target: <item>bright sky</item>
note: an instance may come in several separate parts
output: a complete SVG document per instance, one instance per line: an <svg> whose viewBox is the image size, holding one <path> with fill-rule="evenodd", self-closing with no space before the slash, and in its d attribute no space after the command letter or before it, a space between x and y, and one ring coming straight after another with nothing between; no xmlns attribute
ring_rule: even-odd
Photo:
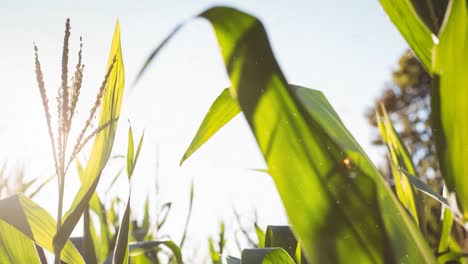
<svg viewBox="0 0 468 264"><path fill-rule="evenodd" d="M138 137L145 129L145 140L140 160L135 173L132 202L135 214L141 214L145 196L154 192L156 146L159 146L160 203L173 200L173 208L166 230L179 242L187 210L190 181L195 181L195 206L189 234L189 247L205 249L207 237L216 233L220 219L226 219L229 231L234 227L232 208L236 207L247 220L256 208L262 228L269 224L283 224L287 221L274 185L267 175L249 170L265 166L244 118L237 118L225 128L180 168L179 161L213 100L229 84L212 30L208 23L199 19L189 24L171 41L133 91L129 92L130 86L146 57L176 24L211 6L221 4L236 7L255 15L264 22L276 56L289 82L323 91L353 134L374 160L379 160L379 151L370 146L372 132L364 116L365 109L370 106L391 76L391 71L406 45L379 5L378 1L355 0L301 1L192 1L11 1L0 3L0 88L2 92L0 98L0 161L6 159L12 164L24 161L28 177L48 176L53 166L45 121L34 73L33 54L33 41L38 45L50 101L54 100L60 81L60 63L65 18L70 17L72 25L72 50L70 68L76 63L76 50L80 34L84 39L84 62L86 66L82 95L78 106L81 118L75 125L81 125L103 77L116 18L120 20L127 86L114 153L125 155L128 119ZM56 204L56 184L52 183L36 200L55 216ZM75 174L69 174L65 201L70 202L78 187ZM106 172L98 189L103 190L121 164L115 160ZM123 176L114 193L126 197L125 180Z"/></svg>

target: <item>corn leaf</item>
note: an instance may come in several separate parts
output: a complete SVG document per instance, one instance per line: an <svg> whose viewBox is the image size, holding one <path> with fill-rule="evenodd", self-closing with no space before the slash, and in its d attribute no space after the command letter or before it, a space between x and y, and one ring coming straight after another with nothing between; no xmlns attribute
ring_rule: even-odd
<svg viewBox="0 0 468 264"><path fill-rule="evenodd" d="M109 68L115 58L116 61L114 67L108 79L101 107L99 121L100 128L106 124L110 124L96 135L88 162L84 171L85 178L69 209L63 218L62 226L58 231L54 239L54 247L60 249L69 237L79 220L96 189L100 176L110 157L117 127L117 122L120 112L123 95L125 81L124 74L124 68L120 40L120 27L117 21L113 38L108 63Z"/></svg>
<svg viewBox="0 0 468 264"><path fill-rule="evenodd" d="M293 233L292 229L288 226L268 226L265 237L265 248L269 248L276 247L282 248L293 258L295 257L296 249L298 242Z"/></svg>
<svg viewBox="0 0 468 264"><path fill-rule="evenodd" d="M422 201L420 195L416 194L408 178L401 172L400 167L406 170L411 174L415 174L414 166L410 154L394 128L384 106L381 107L382 114L377 113L377 119L381 137L387 146L391 161L390 163L392 172L394 179L396 192L400 201L411 214L413 218L418 225L423 221L422 216L418 213L422 211Z"/></svg>
<svg viewBox="0 0 468 264"><path fill-rule="evenodd" d="M295 264L294 260L290 256L283 248L266 248L262 249L247 249L243 250L242 254L241 263L246 264Z"/></svg>
<svg viewBox="0 0 468 264"><path fill-rule="evenodd" d="M2 220L15 228L34 242L41 247L53 253L53 240L56 230L56 222L50 214L44 209L22 194L18 194L5 199L0 200L0 220ZM81 255L72 243L67 239L61 255L62 260L70 264L74 264L85 263ZM5 234L4 237L8 235L9 234Z"/></svg>
<svg viewBox="0 0 468 264"><path fill-rule="evenodd" d="M180 248L172 241L167 240L169 241L145 241L133 243L132 242L129 246L129 252L130 256L137 256L144 253L155 250L160 247L164 246L171 250L178 264L182 264L182 256Z"/></svg>
<svg viewBox="0 0 468 264"><path fill-rule="evenodd" d="M255 230L257 237L258 243L258 247L260 248L264 248L265 246L265 234L261 228L255 222L254 227L255 225Z"/></svg>
<svg viewBox="0 0 468 264"><path fill-rule="evenodd" d="M230 89L231 96L237 101L253 132L278 190L293 228L304 248L304 253L310 263L373 263L394 262L431 263L435 262L434 256L416 226L391 191L378 171L345 127L323 95L317 91L307 94L303 87L290 88L274 57L263 25L254 17L234 9L223 7L214 7L199 15L207 19L213 26L232 85ZM153 53L149 59L155 58Z"/></svg>
<svg viewBox="0 0 468 264"><path fill-rule="evenodd" d="M455 192L458 204L465 220L468 220L468 168L466 147L468 143L466 136L468 132L468 121L466 117L468 113L468 105L467 101L468 95L468 78L465 74L468 70L468 49L465 44L468 40L468 14L466 1L449 1L448 14L439 36L439 43L435 49L434 56L434 85L431 97L431 108L433 112L433 133L435 138L437 150L443 176L447 185L449 192Z"/></svg>
<svg viewBox="0 0 468 264"><path fill-rule="evenodd" d="M382 6L393 23L410 46L422 63L425 68L429 73L431 72L433 39L432 38L433 34L418 15L411 1L412 0L379 0Z"/></svg>
<svg viewBox="0 0 468 264"><path fill-rule="evenodd" d="M118 233L117 240L114 250L113 260L113 264L119 264L128 263L129 252L128 249L129 234L130 222L130 208L131 186L131 179L141 150L142 144L144 137L144 133L141 137L135 154L134 146L133 133L130 126L128 134L127 164L127 169L129 185L129 194L126 206L122 220L120 226Z"/></svg>
<svg viewBox="0 0 468 264"><path fill-rule="evenodd" d="M41 262L37 253L33 242L29 238L13 227L3 221L0 220L0 263L23 263L40 264Z"/></svg>
<svg viewBox="0 0 468 264"><path fill-rule="evenodd" d="M232 97L229 92L229 88L225 88L221 94L214 102L207 114L203 120L197 132L190 145L184 154L181 160L180 165L209 139L222 127L235 117L241 111L236 101Z"/></svg>
<svg viewBox="0 0 468 264"><path fill-rule="evenodd" d="M445 252L443 251L449 250L449 242L450 244L452 226L453 226L454 217L453 213L444 206L442 206L442 229L439 242L438 248L438 252ZM444 195L447 195L447 189L445 185L444 188Z"/></svg>

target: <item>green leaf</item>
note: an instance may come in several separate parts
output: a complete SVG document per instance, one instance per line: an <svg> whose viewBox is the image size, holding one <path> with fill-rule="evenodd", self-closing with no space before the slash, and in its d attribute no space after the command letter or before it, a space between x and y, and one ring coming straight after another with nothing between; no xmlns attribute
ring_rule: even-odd
<svg viewBox="0 0 468 264"><path fill-rule="evenodd" d="M0 263L23 263L40 264L41 262L36 251L34 244L29 238L5 222L0 220Z"/></svg>
<svg viewBox="0 0 468 264"><path fill-rule="evenodd" d="M258 243L258 247L261 248L265 247L265 234L261 228L255 222L254 227L255 225L255 230L257 237Z"/></svg>
<svg viewBox="0 0 468 264"><path fill-rule="evenodd" d="M130 191L129 193L129 197L120 226L118 233L116 244L114 248L113 260L112 263L115 264L119 264L128 263L128 239L129 235L130 217Z"/></svg>
<svg viewBox="0 0 468 264"><path fill-rule="evenodd" d="M50 214L44 209L22 194L18 194L5 199L0 200L0 220L2 220L18 230L41 247L53 253L54 252L52 243L56 230L56 222ZM74 264L85 263L81 255L72 243L67 239L61 255L62 260L70 264Z"/></svg>
<svg viewBox="0 0 468 264"><path fill-rule="evenodd" d="M229 88L225 88L221 94L214 102L210 108L207 114L203 120L197 132L190 145L184 154L180 162L180 165L197 150L209 139L222 127L234 118L241 111L236 101L232 97L229 92Z"/></svg>
<svg viewBox="0 0 468 264"><path fill-rule="evenodd" d="M243 250L242 255L241 262L244 264L295 264L294 260L290 256L283 248L266 248L262 249L247 249Z"/></svg>
<svg viewBox="0 0 468 264"><path fill-rule="evenodd" d="M134 151L134 146L133 133L131 127L129 128L128 137L127 164L127 169L129 184L129 194L126 206L122 220L118 233L117 240L114 250L113 261L114 264L119 264L128 263L128 242L129 238L130 218L130 208L131 186L131 180L139 155L142 145L144 135L141 136L139 142L136 153Z"/></svg>
<svg viewBox="0 0 468 264"><path fill-rule="evenodd" d="M217 250L216 249L214 245L214 242L212 238L210 236L208 239L209 246L209 250L211 258L212 264L221 264L221 257Z"/></svg>
<svg viewBox="0 0 468 264"><path fill-rule="evenodd" d="M397 28L420 60L427 71L430 73L432 62L431 63L433 42L432 37L432 32L419 17L413 5L410 0L379 0L382 6L393 23Z"/></svg>
<svg viewBox="0 0 468 264"><path fill-rule="evenodd" d="M451 210L455 211L455 209L450 206L446 198L442 196L438 193L433 190L433 189L420 179L402 168L400 168L401 172L405 175L412 185L413 186L422 192L439 202L444 206L449 207L447 208L452 208Z"/></svg>
<svg viewBox="0 0 468 264"><path fill-rule="evenodd" d="M373 263L392 262L431 263L435 262L434 256L414 223L393 194L378 171L345 127L323 95L319 92L300 87L290 88L273 55L264 27L256 18L232 8L214 7L200 14L213 25L231 83L230 93L240 106L254 134L285 207L288 217L310 263Z"/></svg>
<svg viewBox="0 0 468 264"><path fill-rule="evenodd" d="M396 192L398 197L401 202L410 213L419 227L421 221L423 223L422 215L418 212L422 212L422 201L420 195L416 194L408 178L400 171L400 167L408 171L412 174L415 174L414 166L409 153L407 149L394 128L391 120L388 115L383 104L381 110L382 114L378 113L376 117L381 136L387 146L389 153L391 162L390 163L391 168L394 179Z"/></svg>
<svg viewBox="0 0 468 264"><path fill-rule="evenodd" d="M157 224L157 228L158 230L164 225L166 221L168 216L171 209L172 203L170 202L166 202L168 203L163 204L159 212L159 217L157 218L161 217L161 221L160 219Z"/></svg>
<svg viewBox="0 0 468 264"><path fill-rule="evenodd" d="M125 82L123 61L120 40L120 29L119 22L117 21L111 47L107 68L109 68L115 58L113 70L109 76L102 101L99 120L99 127L109 124L96 135L88 162L84 171L85 179L82 183L79 190L74 199L71 206L63 218L63 222L61 227L54 238L54 247L59 250L69 237L80 218L85 208L95 191L101 174L107 163L110 158L115 136L122 101Z"/></svg>
<svg viewBox="0 0 468 264"><path fill-rule="evenodd" d="M268 226L267 229L265 239L265 248L277 247L282 248L288 253L291 258L295 258L298 242L293 233L292 229L288 226Z"/></svg>
<svg viewBox="0 0 468 264"><path fill-rule="evenodd" d="M150 228L149 208L149 197L148 195L145 201L144 211L144 215L141 229L145 231L145 237L148 232Z"/></svg>
<svg viewBox="0 0 468 264"><path fill-rule="evenodd" d="M468 50L465 44L468 40L468 14L466 1L450 1L448 9L448 15L442 28L439 39L439 43L435 49L433 70L435 75L431 106L433 113L433 132L436 143L437 151L443 176L446 182L449 192L455 192L458 204L465 220L468 220L468 178L466 173L468 170L466 146L467 146L468 121L465 117L468 113L468 105L467 101L468 95L468 79L465 74L468 70Z"/></svg>
<svg viewBox="0 0 468 264"><path fill-rule="evenodd" d="M91 207L92 208L96 209L96 205L99 209L99 204L100 202L96 192L95 192L92 197L89 203L85 208L83 216L83 222L84 226L83 231L84 235L83 236L84 241L83 252L86 263L91 264L98 263L98 250L96 246L100 247L100 242L98 238L95 230L93 224L90 214ZM78 158L76 160L77 171L81 182L83 182L84 178L84 170L82 165ZM106 230L102 230L103 233Z"/></svg>
<svg viewBox="0 0 468 264"><path fill-rule="evenodd" d="M130 126L128 134L127 164L127 169L129 184L129 194L126 206L122 220L118 233L117 240L114 250L113 261L114 264L119 264L128 263L128 242L129 238L130 218L130 208L131 186L131 182L130 182L141 148L144 136L144 135L141 136L136 154L135 154L134 150L134 146L133 133Z"/></svg>
<svg viewBox="0 0 468 264"><path fill-rule="evenodd" d="M438 248L438 252L443 252L447 250L449 250L449 245L451 237L451 232L454 219L454 217L453 213L444 206L442 206L442 216L443 214L442 223L442 229L439 242ZM444 186L444 194L446 195L447 191L446 186Z"/></svg>
<svg viewBox="0 0 468 264"><path fill-rule="evenodd" d="M133 173L132 169L134 165L134 146L133 133L131 127L129 129L128 136L128 140L127 159L127 176L130 177Z"/></svg>
<svg viewBox="0 0 468 264"><path fill-rule="evenodd" d="M172 241L141 241L143 242L130 243L129 248L130 256L135 256L146 253L147 252L152 251L160 247L161 246L165 246L172 251L173 254L177 262L177 263L182 264L182 255L179 247Z"/></svg>

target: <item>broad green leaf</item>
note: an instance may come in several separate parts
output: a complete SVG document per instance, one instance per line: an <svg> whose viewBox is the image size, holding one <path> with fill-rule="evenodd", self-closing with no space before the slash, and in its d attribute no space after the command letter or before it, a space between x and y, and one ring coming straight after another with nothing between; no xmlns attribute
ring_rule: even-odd
<svg viewBox="0 0 468 264"><path fill-rule="evenodd" d="M323 95L319 91L305 92L306 88L297 87L296 91L289 87L273 55L265 30L258 19L232 8L216 7L203 12L200 16L206 18L213 25L231 83L230 93L240 106L250 126L268 166L268 170L276 185L293 228L304 248L304 252L310 263L375 263L392 262L431 263L435 262L434 256L414 223L386 184L383 178L364 152L347 130Z"/></svg>
<svg viewBox="0 0 468 264"><path fill-rule="evenodd" d="M85 177L73 201L71 206L63 218L63 222L61 227L54 238L54 247L59 250L69 237L80 218L85 208L95 191L101 174L107 163L110 158L115 136L122 101L125 82L123 61L120 40L120 28L119 23L117 21L111 47L107 69L111 66L115 57L113 70L109 76L102 101L99 120L100 127L110 123L106 128L102 130L96 135L88 162L84 172Z"/></svg>
<svg viewBox="0 0 468 264"><path fill-rule="evenodd" d="M33 242L29 238L13 227L3 221L0 220L0 263L23 263L40 264L41 262L37 253Z"/></svg>
<svg viewBox="0 0 468 264"><path fill-rule="evenodd" d="M467 101L468 95L468 76L464 73L468 72L468 49L465 44L468 40L468 14L466 1L454 0L449 3L447 18L440 32L439 43L435 49L433 70L435 75L431 108L433 112L433 132L435 139L443 177L450 192L455 192L458 205L463 214L464 220L468 220L468 168L466 147L468 143L466 136L468 132L468 121L466 117L468 113L468 105Z"/></svg>
<svg viewBox="0 0 468 264"><path fill-rule="evenodd" d="M242 254L241 263L246 264L295 264L294 260L290 256L283 248L265 248L261 249L247 249L243 250Z"/></svg>
<svg viewBox="0 0 468 264"><path fill-rule="evenodd" d="M18 194L5 199L0 200L0 219L9 224L33 241L41 247L53 253L53 245L52 241L56 231L56 222L50 214L44 209L22 194ZM61 255L62 260L70 264L74 264L85 263L81 255L72 243L67 239Z"/></svg>
<svg viewBox="0 0 468 264"><path fill-rule="evenodd" d="M232 97L229 92L229 88L225 88L221 94L214 102L210 108L207 114L203 120L197 132L190 145L184 154L180 162L180 165L197 150L209 139L222 127L230 121L238 114L241 112L241 111L237 103Z"/></svg>
<svg viewBox="0 0 468 264"><path fill-rule="evenodd" d="M387 146L391 162L390 162L392 174L394 178L396 192L399 199L412 216L418 225L423 222L422 215L420 215L422 203L421 197L416 194L408 178L400 171L400 166L412 174L415 174L414 166L410 154L394 128L392 122L389 117L384 106L382 104L382 115L378 112L376 119L377 119L381 137Z"/></svg>
<svg viewBox="0 0 468 264"><path fill-rule="evenodd" d="M433 42L433 35L430 29L425 24L418 15L413 5L410 0L379 0L382 6L393 23L410 46L422 63L427 71L430 73L432 62L431 63Z"/></svg>
<svg viewBox="0 0 468 264"><path fill-rule="evenodd" d="M127 164L127 169L129 185L129 194L126 206L120 227L118 232L117 241L114 250L113 260L113 264L124 264L128 263L128 243L129 239L130 217L130 208L131 186L131 180L138 158L142 145L144 135L141 136L137 149L135 154L134 146L133 133L130 126L128 134Z"/></svg>
<svg viewBox="0 0 468 264"><path fill-rule="evenodd" d="M131 243L129 246L129 252L130 256L135 256L146 253L147 252L152 251L160 247L160 246L164 246L171 250L177 262L177 263L182 264L182 256L180 248L172 241L143 241L141 242Z"/></svg>

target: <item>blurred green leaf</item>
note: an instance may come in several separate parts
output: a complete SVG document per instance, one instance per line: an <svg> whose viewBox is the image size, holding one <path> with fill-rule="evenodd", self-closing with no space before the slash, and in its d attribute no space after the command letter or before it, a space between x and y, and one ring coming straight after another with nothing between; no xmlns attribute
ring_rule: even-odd
<svg viewBox="0 0 468 264"><path fill-rule="evenodd" d="M113 262L115 264L119 264L128 263L128 243L129 239L130 217L130 208L131 186L131 180L139 155L142 145L144 133L140 138L136 153L135 154L134 147L133 132L130 126L128 134L127 164L127 168L129 188L129 193L127 202L126 206L120 227L118 232L117 241L114 249Z"/></svg>
<svg viewBox="0 0 468 264"><path fill-rule="evenodd" d="M50 214L44 209L22 194L18 194L5 199L0 200L0 219L12 226L22 233L41 247L51 252L54 252L52 243L56 230L56 222ZM61 255L61 259L69 264L74 264L85 263L81 255L72 243L67 239Z"/></svg>
<svg viewBox="0 0 468 264"><path fill-rule="evenodd" d="M62 248L65 242L69 237L80 218L85 208L95 191L101 174L107 163L110 158L115 136L122 101L125 82L123 61L120 40L120 26L117 20L110 52L107 69L110 67L115 59L113 70L109 76L102 101L99 123L100 127L110 123L106 128L101 131L96 135L89 159L84 172L85 178L69 209L63 218L62 225L54 238L54 248L58 249Z"/></svg>
<svg viewBox="0 0 468 264"><path fill-rule="evenodd" d="M393 23L397 28L420 60L427 71L430 73L432 62L431 60L433 43L431 30L428 28L418 15L411 1L412 0L379 0L382 6Z"/></svg>
<svg viewBox="0 0 468 264"><path fill-rule="evenodd" d="M258 243L258 247L261 248L265 247L265 234L261 228L255 222L254 227L255 225L255 230L257 237Z"/></svg>
<svg viewBox="0 0 468 264"><path fill-rule="evenodd" d="M444 206L442 206L442 229L439 242L438 248L438 252L443 252L447 250L449 250L449 245L451 237L451 232L454 219L453 213ZM444 188L445 195L447 191L445 185Z"/></svg>
<svg viewBox="0 0 468 264"><path fill-rule="evenodd" d="M182 255L179 247L172 241L144 241L140 242L132 243L129 246L129 250L130 256L135 256L146 253L147 252L152 251L160 247L161 246L165 246L172 251L173 254L177 262L177 263L182 264Z"/></svg>
<svg viewBox="0 0 468 264"><path fill-rule="evenodd" d="M161 218L157 224L157 229L159 230L165 223L170 212L172 203L170 202L166 202L168 203L163 204L160 211L159 212L159 217L161 217Z"/></svg>
<svg viewBox="0 0 468 264"><path fill-rule="evenodd" d="M381 113L378 112L376 117L381 136L388 149L389 155L391 160L390 165L394 179L396 192L398 197L401 202L410 213L417 224L423 223L422 214L419 213L422 211L422 198L418 195L416 193L408 178L400 171L400 167L408 171L412 174L415 174L414 166L409 153L407 149L394 128L391 120L388 115L384 106L382 104Z"/></svg>
<svg viewBox="0 0 468 264"><path fill-rule="evenodd" d="M13 227L3 221L0 220L0 263L21 263L40 264L41 262L36 251L34 244L29 238Z"/></svg>
<svg viewBox="0 0 468 264"><path fill-rule="evenodd" d="M194 197L194 184L193 180L192 180L190 188L189 205L188 211L184 227L184 229L181 240L179 244L179 247L182 248L185 242L188 230L190 219L192 214Z"/></svg>

